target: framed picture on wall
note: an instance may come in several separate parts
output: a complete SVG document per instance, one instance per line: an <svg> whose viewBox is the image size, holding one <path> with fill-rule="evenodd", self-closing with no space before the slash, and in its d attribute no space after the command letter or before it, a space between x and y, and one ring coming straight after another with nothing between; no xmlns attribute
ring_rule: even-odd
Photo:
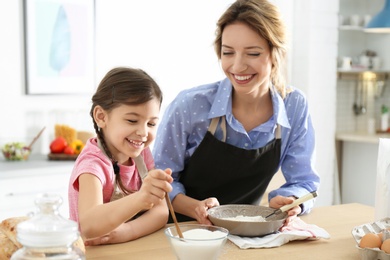
<svg viewBox="0 0 390 260"><path fill-rule="evenodd" d="M91 93L94 88L94 80L95 76L94 63L95 51L94 0L24 0L25 50L26 94L66 94Z"/></svg>

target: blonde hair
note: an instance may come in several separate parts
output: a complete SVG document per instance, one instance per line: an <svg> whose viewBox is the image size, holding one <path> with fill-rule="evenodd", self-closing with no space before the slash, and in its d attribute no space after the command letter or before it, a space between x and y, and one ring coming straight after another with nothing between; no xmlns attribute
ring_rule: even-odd
<svg viewBox="0 0 390 260"><path fill-rule="evenodd" d="M285 26L283 21L280 16L278 8L266 0L237 0L227 9L217 22L216 37L214 41L214 48L219 59L221 59L222 36L224 29L226 26L235 22L241 22L247 25L267 41L271 49L272 65L270 78L272 83L283 98L285 97L287 92L285 82L285 64L287 52L287 48Z"/></svg>

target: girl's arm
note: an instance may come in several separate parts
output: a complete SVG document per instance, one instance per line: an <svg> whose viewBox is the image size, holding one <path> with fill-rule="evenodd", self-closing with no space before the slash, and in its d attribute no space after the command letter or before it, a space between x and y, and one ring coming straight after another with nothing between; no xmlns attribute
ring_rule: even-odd
<svg viewBox="0 0 390 260"><path fill-rule="evenodd" d="M79 199L78 203L79 219L80 228L82 236L85 240L102 236L112 231L141 211L151 209L154 205L158 206L164 198L165 192L169 192L171 189L172 176L161 170L154 170L149 172L142 185L140 190L130 195L118 200L108 203L103 203L102 190L102 186L98 178L91 174L85 173L79 176Z"/></svg>
<svg viewBox="0 0 390 260"><path fill-rule="evenodd" d="M94 245L109 244L125 242L133 240L152 233L164 227L168 220L168 211L167 206L164 199L157 205L137 218L121 225L111 232L101 237L85 241L85 245L90 246Z"/></svg>

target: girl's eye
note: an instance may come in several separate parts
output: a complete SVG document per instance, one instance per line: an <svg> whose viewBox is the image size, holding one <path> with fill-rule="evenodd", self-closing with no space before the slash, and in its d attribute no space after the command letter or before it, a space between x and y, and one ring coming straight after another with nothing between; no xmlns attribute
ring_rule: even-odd
<svg viewBox="0 0 390 260"><path fill-rule="evenodd" d="M222 55L226 56L231 55L234 53L232 52L223 52Z"/></svg>
<svg viewBox="0 0 390 260"><path fill-rule="evenodd" d="M137 123L137 121L135 120L128 120L128 122L133 123Z"/></svg>
<svg viewBox="0 0 390 260"><path fill-rule="evenodd" d="M156 125L155 123L148 123L148 126L153 127L157 126Z"/></svg>
<svg viewBox="0 0 390 260"><path fill-rule="evenodd" d="M257 57L261 55L261 53L250 53L247 55Z"/></svg>

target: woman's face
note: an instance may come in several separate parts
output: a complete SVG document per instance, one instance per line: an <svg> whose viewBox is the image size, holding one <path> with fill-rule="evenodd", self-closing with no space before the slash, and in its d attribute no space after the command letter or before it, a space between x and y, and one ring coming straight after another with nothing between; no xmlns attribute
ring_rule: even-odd
<svg viewBox="0 0 390 260"><path fill-rule="evenodd" d="M221 61L222 68L225 74L231 81L236 92L246 94L260 95L263 93L268 92L269 88L270 75L272 66L270 47L267 41L243 22L236 22L225 27L222 36Z"/></svg>
<svg viewBox="0 0 390 260"><path fill-rule="evenodd" d="M152 99L146 103L139 105L121 105L115 108L106 115L105 119L104 126L102 127L107 145L116 160L121 163L127 161L129 157L137 157L155 138L160 109L160 105L158 99Z"/></svg>

